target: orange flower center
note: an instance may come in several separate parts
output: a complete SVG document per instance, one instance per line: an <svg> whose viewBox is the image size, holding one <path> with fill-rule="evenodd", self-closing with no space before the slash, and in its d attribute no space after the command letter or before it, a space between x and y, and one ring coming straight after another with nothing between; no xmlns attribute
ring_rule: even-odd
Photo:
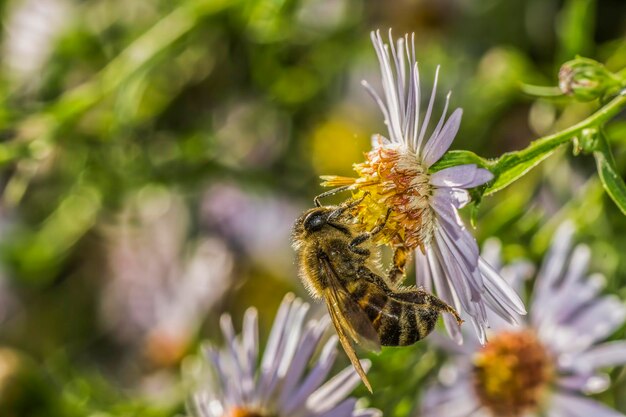
<svg viewBox="0 0 626 417"><path fill-rule="evenodd" d="M224 417L269 417L254 410L250 410L245 408L236 407L230 410L230 412Z"/></svg>
<svg viewBox="0 0 626 417"><path fill-rule="evenodd" d="M429 176L426 170L421 164L418 156L400 145L380 145L367 154L364 162L354 165L354 169L360 177L356 178L334 177L323 177L325 186L335 186L350 185L357 191L354 197L360 199L365 193L369 194L356 209L356 215L365 230L370 230L385 217L388 209L393 209L382 233L377 236L377 242L402 245L409 249L422 248L431 241L434 229L434 213L429 203L432 193Z"/></svg>
<svg viewBox="0 0 626 417"><path fill-rule="evenodd" d="M482 404L492 412L494 416L505 417L518 417L537 409L553 376L552 362L551 357L532 331L525 330L520 332L504 332L499 334L478 352L474 360L474 376L473 383L475 391Z"/></svg>

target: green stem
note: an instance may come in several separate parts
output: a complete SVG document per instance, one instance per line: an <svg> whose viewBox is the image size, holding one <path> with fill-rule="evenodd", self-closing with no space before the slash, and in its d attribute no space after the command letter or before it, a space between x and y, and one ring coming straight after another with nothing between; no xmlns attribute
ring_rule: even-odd
<svg viewBox="0 0 626 417"><path fill-rule="evenodd" d="M620 94L592 115L580 122L560 132L540 138L534 141L526 148L519 151L507 153L494 160L486 162L486 167L490 169L496 179L485 191L483 195L490 195L506 187L521 177L550 155L559 147L578 135L585 129L603 124L619 113L626 103L626 94Z"/></svg>

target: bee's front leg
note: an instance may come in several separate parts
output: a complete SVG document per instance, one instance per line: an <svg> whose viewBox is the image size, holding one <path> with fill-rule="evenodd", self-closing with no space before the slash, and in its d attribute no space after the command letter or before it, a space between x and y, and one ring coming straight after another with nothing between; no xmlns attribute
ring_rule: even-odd
<svg viewBox="0 0 626 417"><path fill-rule="evenodd" d="M340 192L342 192L347 190L351 187L348 185L344 186L342 186L325 192L315 197L314 198L314 203L316 207L321 207L322 205L320 199L331 196Z"/></svg>
<svg viewBox="0 0 626 417"><path fill-rule="evenodd" d="M363 248L359 248L358 246L371 238L382 231L391 213L391 209L389 209L384 219L380 222L369 232L364 233L357 236L349 243L349 248L354 252L366 256L370 254L369 250Z"/></svg>

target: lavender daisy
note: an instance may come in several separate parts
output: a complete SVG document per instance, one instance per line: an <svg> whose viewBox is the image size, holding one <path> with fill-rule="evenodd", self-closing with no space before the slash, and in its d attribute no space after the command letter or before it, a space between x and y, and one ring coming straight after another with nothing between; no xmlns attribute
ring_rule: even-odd
<svg viewBox="0 0 626 417"><path fill-rule="evenodd" d="M367 154L365 162L353 165L358 178L324 176L325 186L346 187L357 192L357 198L367 195L356 214L364 229L369 231L391 209L383 232L377 235L377 243L386 243L396 248L395 265L403 272L403 260L409 252L415 250L417 266L417 283L432 291L449 304L467 313L481 341L485 342L485 330L488 326L486 303L508 321L525 312L524 305L516 294L489 265L480 258L476 241L464 225L457 211L470 201L468 189L484 184L494 177L489 171L472 164L456 166L431 173L430 168L449 148L459 128L463 110L457 109L446 119L450 95L448 93L442 114L433 130L428 127L433 112L439 69L436 74L428 106L422 120L420 116L421 95L418 66L415 57L414 36L401 38L394 44L390 34L390 44L384 44L379 32L372 32L372 41L381 67L384 101L365 80L363 84L372 95L382 111L388 129L389 139L377 134L373 138L373 149ZM461 344L462 338L458 325L452 317L444 317L445 328L454 340Z"/></svg>
<svg viewBox="0 0 626 417"><path fill-rule="evenodd" d="M493 320L489 343L483 347L476 342L458 346L443 339L438 341L454 356L452 362L441 370L439 383L426 390L422 411L426 416L485 417L494 416L515 417L524 416L615 417L624 415L584 396L603 391L609 387L609 376L600 369L626 364L626 341L600 342L622 325L626 319L626 307L616 296L599 294L605 284L601 275L585 276L591 252L585 245L579 245L571 252L572 224L565 224L555 234L552 246L536 279L528 320L522 325L512 325L501 320Z"/></svg>
<svg viewBox="0 0 626 417"><path fill-rule="evenodd" d="M220 322L227 346L221 351L212 345L207 345L206 354L212 377L204 381L204 387L194 395L190 408L193 415L201 417L311 417L315 416L334 417L352 416L369 417L381 416L380 411L375 409L357 409L355 398L346 398L361 380L351 366L324 383L333 365L337 353L336 348L337 340L334 336L322 344L322 337L329 323L327 317L321 320L304 320L310 306L289 293L284 299L277 313L263 356L258 366L259 347L256 309L250 308L245 312L242 335L236 337L230 315L224 315ZM317 347L321 347L320 355L308 372L307 367ZM369 368L369 362L363 361L364 367Z"/></svg>

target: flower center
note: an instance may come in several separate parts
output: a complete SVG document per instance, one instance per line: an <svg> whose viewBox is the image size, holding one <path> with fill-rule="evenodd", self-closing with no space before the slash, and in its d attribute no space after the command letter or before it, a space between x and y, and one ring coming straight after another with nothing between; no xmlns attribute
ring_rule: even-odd
<svg viewBox="0 0 626 417"><path fill-rule="evenodd" d="M380 145L368 153L364 162L353 165L359 177L355 179L338 177L323 177L327 180L323 185L332 186L351 185L358 190L356 198L369 194L356 209L356 214L364 230L370 230L386 216L388 208L393 208L384 229L377 237L377 242L386 243L401 244L409 249L422 248L431 241L434 229L434 213L429 203L432 193L429 176L416 155L401 145Z"/></svg>
<svg viewBox="0 0 626 417"><path fill-rule="evenodd" d="M246 409L247 408L234 407L236 408L231 409L229 413L224 417L269 417L258 412L258 411Z"/></svg>
<svg viewBox="0 0 626 417"><path fill-rule="evenodd" d="M552 360L545 348L539 341L533 331L525 330L518 332L502 332L495 337L484 347L477 354L474 360L474 388L481 403L495 415L505 417L521 417L525 412L535 410L538 406L552 377Z"/></svg>

